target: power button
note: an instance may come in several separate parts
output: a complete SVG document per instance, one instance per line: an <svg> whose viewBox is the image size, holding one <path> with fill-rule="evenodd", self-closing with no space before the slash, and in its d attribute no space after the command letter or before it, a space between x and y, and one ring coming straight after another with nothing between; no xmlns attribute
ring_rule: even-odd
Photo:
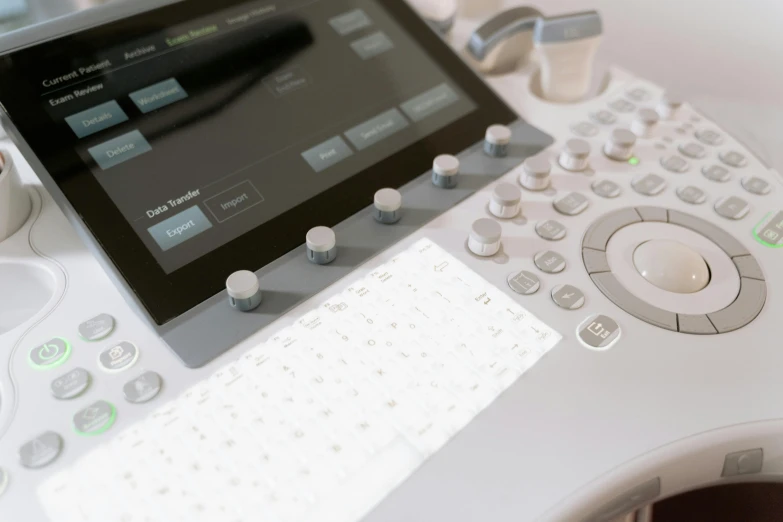
<svg viewBox="0 0 783 522"><path fill-rule="evenodd" d="M67 340L60 338L55 338L39 346L34 347L29 354L29 361L32 366L37 369L51 369L65 362L68 358L71 352L71 345Z"/></svg>

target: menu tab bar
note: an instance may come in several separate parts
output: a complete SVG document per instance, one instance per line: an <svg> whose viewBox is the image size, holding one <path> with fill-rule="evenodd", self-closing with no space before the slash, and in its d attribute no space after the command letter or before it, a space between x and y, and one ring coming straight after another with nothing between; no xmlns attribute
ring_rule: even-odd
<svg viewBox="0 0 783 522"><path fill-rule="evenodd" d="M148 113L181 100L186 99L188 95L175 78L171 78L131 93L129 96L142 113Z"/></svg>
<svg viewBox="0 0 783 522"><path fill-rule="evenodd" d="M83 138L111 127L127 121L129 118L116 101L111 101L96 106L65 118L66 121L78 138Z"/></svg>
<svg viewBox="0 0 783 522"><path fill-rule="evenodd" d="M358 150L362 150L400 131L409 126L409 123L397 109L391 109L345 132L345 135Z"/></svg>
<svg viewBox="0 0 783 522"><path fill-rule="evenodd" d="M88 149L89 153L93 158L102 170L107 170L124 162L139 156L152 150L151 146L144 137L137 129L128 133Z"/></svg>

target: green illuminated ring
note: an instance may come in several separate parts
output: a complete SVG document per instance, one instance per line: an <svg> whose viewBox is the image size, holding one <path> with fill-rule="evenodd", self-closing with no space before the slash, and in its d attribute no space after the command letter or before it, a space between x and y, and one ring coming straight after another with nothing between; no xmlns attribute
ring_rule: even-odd
<svg viewBox="0 0 783 522"><path fill-rule="evenodd" d="M82 432L78 430L74 423L73 428L76 433L81 436L96 436L101 434L105 432L112 427L116 419L117 413L116 407L112 404L108 403L111 407L111 412L110 416L107 420L102 427L96 430L88 432Z"/></svg>
<svg viewBox="0 0 783 522"><path fill-rule="evenodd" d="M762 228L762 224L766 225L766 223L772 212L768 212L764 217L754 229L753 232L754 239L759 243L766 247L771 248L783 248L783 243L775 245L767 242L760 238L758 234L759 229Z"/></svg>
<svg viewBox="0 0 783 522"><path fill-rule="evenodd" d="M66 362L70 355L72 350L72 346L65 338L58 337L53 338L60 340L64 343L66 348L61 357L54 362L50 364L40 365L35 363L32 359L32 349L28 354L28 361L31 367L39 371L44 370L48 370L59 366Z"/></svg>

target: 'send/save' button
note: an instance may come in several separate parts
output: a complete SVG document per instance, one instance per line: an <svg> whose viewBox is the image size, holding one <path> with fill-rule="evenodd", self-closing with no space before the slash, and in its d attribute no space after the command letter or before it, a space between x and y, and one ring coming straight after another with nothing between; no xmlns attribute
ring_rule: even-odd
<svg viewBox="0 0 783 522"><path fill-rule="evenodd" d="M148 231L164 252L184 242L209 229L212 228L212 224L206 216L198 206L193 206L149 228Z"/></svg>

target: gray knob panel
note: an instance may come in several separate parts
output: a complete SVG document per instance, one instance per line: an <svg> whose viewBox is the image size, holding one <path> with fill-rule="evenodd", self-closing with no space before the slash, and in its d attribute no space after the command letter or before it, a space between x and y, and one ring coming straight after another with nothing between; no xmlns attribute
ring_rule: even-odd
<svg viewBox="0 0 783 522"><path fill-rule="evenodd" d="M251 311L259 306L262 300L262 294L257 276L251 271L244 270L235 272L229 276L226 282L226 287L229 297L229 304L234 308L243 312Z"/></svg>

